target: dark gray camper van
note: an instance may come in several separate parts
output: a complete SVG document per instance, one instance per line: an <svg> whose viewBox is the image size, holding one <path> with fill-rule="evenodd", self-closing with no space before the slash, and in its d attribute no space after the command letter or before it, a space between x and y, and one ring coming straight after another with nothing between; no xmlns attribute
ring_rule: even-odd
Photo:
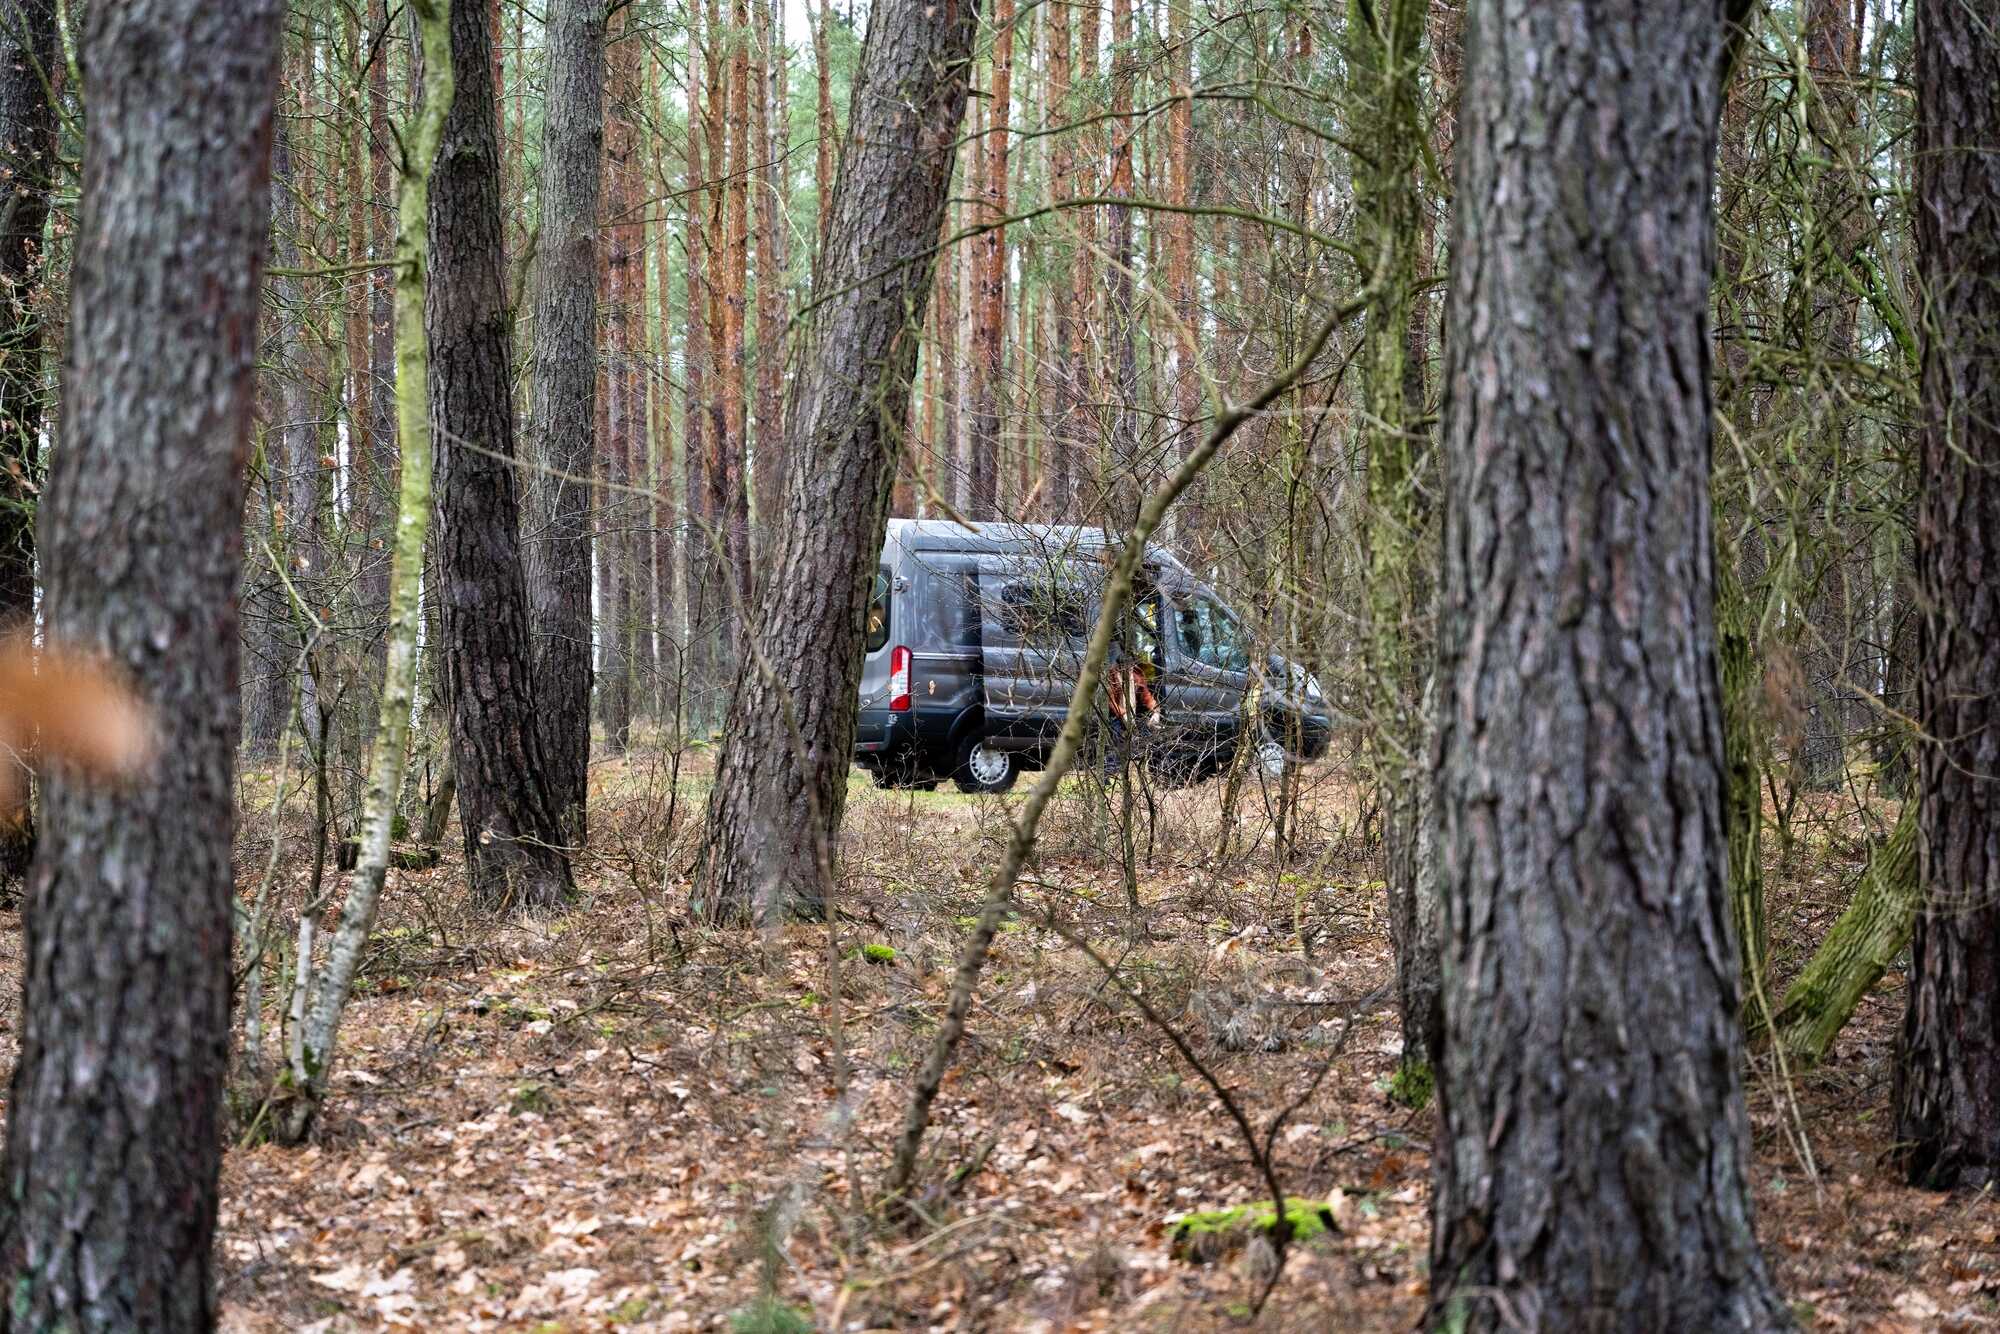
<svg viewBox="0 0 2000 1334"><path fill-rule="evenodd" d="M869 601L855 759L883 786L929 789L947 777L967 792L1005 792L1023 769L1042 769L1061 729L1098 607L1104 572L1105 535L1088 527L892 519ZM1247 739L1259 764L1274 774L1292 759L1315 759L1326 751L1333 724L1317 682L1299 667L1272 654L1260 663L1238 618L1174 556L1155 547L1147 554L1142 592L1117 652L1146 661L1162 720L1137 752L1163 781L1192 784L1225 770ZM1262 681L1255 735L1243 738L1242 699L1253 679Z"/></svg>

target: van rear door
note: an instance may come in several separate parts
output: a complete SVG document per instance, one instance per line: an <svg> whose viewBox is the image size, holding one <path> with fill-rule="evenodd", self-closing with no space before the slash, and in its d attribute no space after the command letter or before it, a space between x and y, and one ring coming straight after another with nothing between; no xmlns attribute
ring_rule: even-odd
<svg viewBox="0 0 2000 1334"><path fill-rule="evenodd" d="M882 749L888 740L891 721L889 706L893 628L895 621L897 599L893 575L887 565L879 566L872 579L864 619L864 657L859 688L859 713L857 719L856 750L866 752Z"/></svg>

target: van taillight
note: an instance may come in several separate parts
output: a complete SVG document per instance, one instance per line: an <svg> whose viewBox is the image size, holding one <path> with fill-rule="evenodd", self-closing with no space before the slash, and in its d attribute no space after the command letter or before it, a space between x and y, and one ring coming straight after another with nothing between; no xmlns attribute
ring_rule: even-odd
<svg viewBox="0 0 2000 1334"><path fill-rule="evenodd" d="M910 681L911 653L907 647L897 646L892 650L889 683L889 708L893 711L907 711L911 708Z"/></svg>

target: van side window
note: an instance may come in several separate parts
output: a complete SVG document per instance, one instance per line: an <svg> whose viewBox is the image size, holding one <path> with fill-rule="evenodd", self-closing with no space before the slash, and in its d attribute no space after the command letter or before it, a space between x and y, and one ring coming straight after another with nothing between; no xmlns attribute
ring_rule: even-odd
<svg viewBox="0 0 2000 1334"><path fill-rule="evenodd" d="M990 613L1005 636L1022 644L1049 646L1068 640L1081 640L1087 635L1087 603L1083 590L1059 579L1051 579L1046 574L1009 580L998 587Z"/></svg>
<svg viewBox="0 0 2000 1334"><path fill-rule="evenodd" d="M865 640L866 652L872 654L887 644L890 632L890 616L892 596L892 582L887 568L880 568L873 577L865 619Z"/></svg>
<svg viewBox="0 0 2000 1334"><path fill-rule="evenodd" d="M1181 601L1177 609L1177 626L1181 647L1186 654L1207 665L1221 670L1247 671L1251 662L1248 641L1239 622L1218 604L1205 597L1193 597Z"/></svg>

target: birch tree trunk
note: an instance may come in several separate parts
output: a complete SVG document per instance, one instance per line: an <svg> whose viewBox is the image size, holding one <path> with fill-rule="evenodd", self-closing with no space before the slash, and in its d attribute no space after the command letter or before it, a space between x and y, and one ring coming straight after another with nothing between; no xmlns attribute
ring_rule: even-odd
<svg viewBox="0 0 2000 1334"><path fill-rule="evenodd" d="M366 940L372 930L388 868L393 823L407 755L411 712L417 684L419 630L422 617L418 594L431 511L433 469L425 318L428 242L429 183L454 90L449 10L435 0L410 0L421 46L421 96L413 122L404 128L399 176L394 305L398 431L403 453L389 591L389 621L383 686L363 805L359 852L335 936L323 961L315 959L315 922L310 915L301 920L286 1055L291 1095L273 1120L275 1137L290 1143L302 1142L313 1126L325 1096L339 1026Z"/></svg>

